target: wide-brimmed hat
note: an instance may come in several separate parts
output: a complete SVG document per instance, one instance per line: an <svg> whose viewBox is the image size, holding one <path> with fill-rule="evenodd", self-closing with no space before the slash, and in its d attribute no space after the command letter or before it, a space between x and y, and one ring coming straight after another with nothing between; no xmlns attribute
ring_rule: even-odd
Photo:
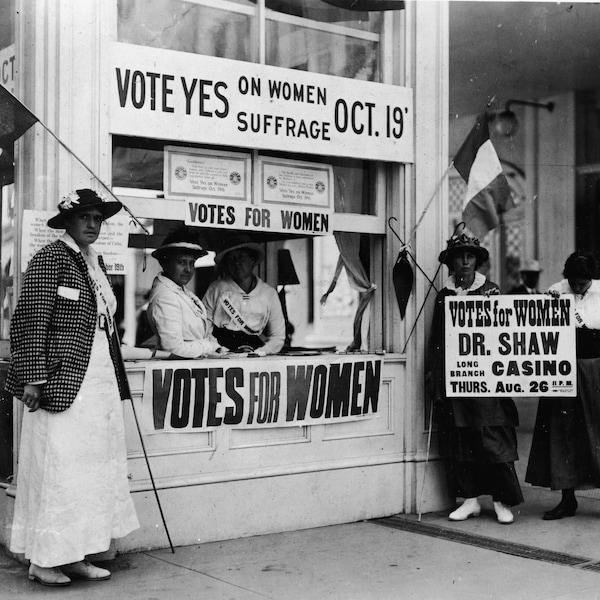
<svg viewBox="0 0 600 600"><path fill-rule="evenodd" d="M215 262L218 266L228 253L234 250L241 249L247 249L254 253L257 258L257 262L261 262L264 258L265 254L261 244L254 242L250 236L245 234L235 234L225 239L225 240L221 248L215 257Z"/></svg>
<svg viewBox="0 0 600 600"><path fill-rule="evenodd" d="M465 234L461 234L460 236L451 237L447 242L447 248L439 254L439 262L451 267L451 261L457 253L467 251L475 255L479 263L483 263L489 258L489 254L488 250L481 246L478 238L474 237L470 237Z"/></svg>
<svg viewBox="0 0 600 600"><path fill-rule="evenodd" d="M196 259L208 254L197 241L193 235L186 229L182 229L171 233L166 237L160 247L152 252L153 257L160 261L163 258L173 253L192 254Z"/></svg>
<svg viewBox="0 0 600 600"><path fill-rule="evenodd" d="M70 193L61 200L58 204L59 213L47 221L47 225L51 228L56 229L63 229L66 227L65 218L81 210L93 208L99 209L105 221L120 211L122 207L122 203L118 201L108 201L91 189L79 189Z"/></svg>
<svg viewBox="0 0 600 600"><path fill-rule="evenodd" d="M537 260L529 259L523 262L519 269L520 272L538 272L538 273L542 271L540 264Z"/></svg>

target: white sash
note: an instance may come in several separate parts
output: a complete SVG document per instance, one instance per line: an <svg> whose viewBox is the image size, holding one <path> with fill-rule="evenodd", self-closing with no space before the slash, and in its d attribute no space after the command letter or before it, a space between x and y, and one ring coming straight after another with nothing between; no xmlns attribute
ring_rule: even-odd
<svg viewBox="0 0 600 600"><path fill-rule="evenodd" d="M260 336L260 332L251 328L246 322L242 315L239 312L231 303L224 293L219 299L219 302L221 306L230 317L231 322L237 330L242 331L250 335Z"/></svg>

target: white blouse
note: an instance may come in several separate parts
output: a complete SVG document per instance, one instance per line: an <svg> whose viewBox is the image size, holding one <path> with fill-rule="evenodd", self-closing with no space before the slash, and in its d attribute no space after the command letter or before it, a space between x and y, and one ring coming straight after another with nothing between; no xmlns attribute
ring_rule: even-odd
<svg viewBox="0 0 600 600"><path fill-rule="evenodd" d="M574 294L566 278L548 288L550 292L557 292L561 295L569 295L573 298L572 302L575 310L581 318L582 322L575 318L576 327L581 327L584 325L590 329L600 329L600 280L592 280L591 285L584 294Z"/></svg>
<svg viewBox="0 0 600 600"><path fill-rule="evenodd" d="M214 337L209 334L208 323L205 307L200 299L186 288L178 285L163 274L159 274L155 279L151 289L147 314L152 328L159 338L159 348L182 358L195 358L215 353L220 346Z"/></svg>

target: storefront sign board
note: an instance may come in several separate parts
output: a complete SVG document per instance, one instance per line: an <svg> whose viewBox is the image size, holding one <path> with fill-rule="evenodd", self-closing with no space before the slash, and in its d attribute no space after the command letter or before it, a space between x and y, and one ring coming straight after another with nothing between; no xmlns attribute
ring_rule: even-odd
<svg viewBox="0 0 600 600"><path fill-rule="evenodd" d="M15 52L15 44L11 44L4 48L0 49L0 84L13 94L15 93L15 75L16 71Z"/></svg>
<svg viewBox="0 0 600 600"><path fill-rule="evenodd" d="M295 357L227 358L150 363L146 366L141 415L142 428L147 433L183 433L204 432L222 427L241 428L287 427L351 421L377 417L382 363L381 357L369 355L342 355L338 356Z"/></svg>
<svg viewBox="0 0 600 600"><path fill-rule="evenodd" d="M538 396L568 397L576 395L577 380L574 312L570 296L555 298L548 295L501 296L481 296L447 297L445 305L445 358L446 394L451 397Z"/></svg>
<svg viewBox="0 0 600 600"><path fill-rule="evenodd" d="M414 162L414 133L413 94L410 88L357 80L253 63L114 42L110 63L110 133L131 136L311 154L328 155L407 163Z"/></svg>
<svg viewBox="0 0 600 600"><path fill-rule="evenodd" d="M116 215L103 223L99 238L93 245L94 250L103 257L108 273L112 275L125 275L127 262L123 259L127 248L129 231L129 217L125 215ZM63 235L64 231L49 228L46 224L49 218L53 217L57 211L23 210L22 244L21 249L21 263L24 270L34 254L46 245L58 239Z"/></svg>

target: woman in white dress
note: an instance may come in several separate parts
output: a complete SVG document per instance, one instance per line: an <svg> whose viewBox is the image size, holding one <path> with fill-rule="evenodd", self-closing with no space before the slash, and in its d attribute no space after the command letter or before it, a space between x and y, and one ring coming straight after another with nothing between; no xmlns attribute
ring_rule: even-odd
<svg viewBox="0 0 600 600"><path fill-rule="evenodd" d="M90 564L85 557L109 550L111 539L125 536L139 526L129 489L123 416L115 359L111 354L108 337L113 333L116 302L101 258L90 246L98 237L102 222L120 210L120 202L106 202L92 190L82 189L70 194L59 203L59 213L47 222L51 228L66 230L64 235L38 252L29 263L11 325L11 363L6 388L29 408L23 415L16 497L10 549L30 560L29 579L51 586L69 585L72 579L107 580L111 572Z"/></svg>

